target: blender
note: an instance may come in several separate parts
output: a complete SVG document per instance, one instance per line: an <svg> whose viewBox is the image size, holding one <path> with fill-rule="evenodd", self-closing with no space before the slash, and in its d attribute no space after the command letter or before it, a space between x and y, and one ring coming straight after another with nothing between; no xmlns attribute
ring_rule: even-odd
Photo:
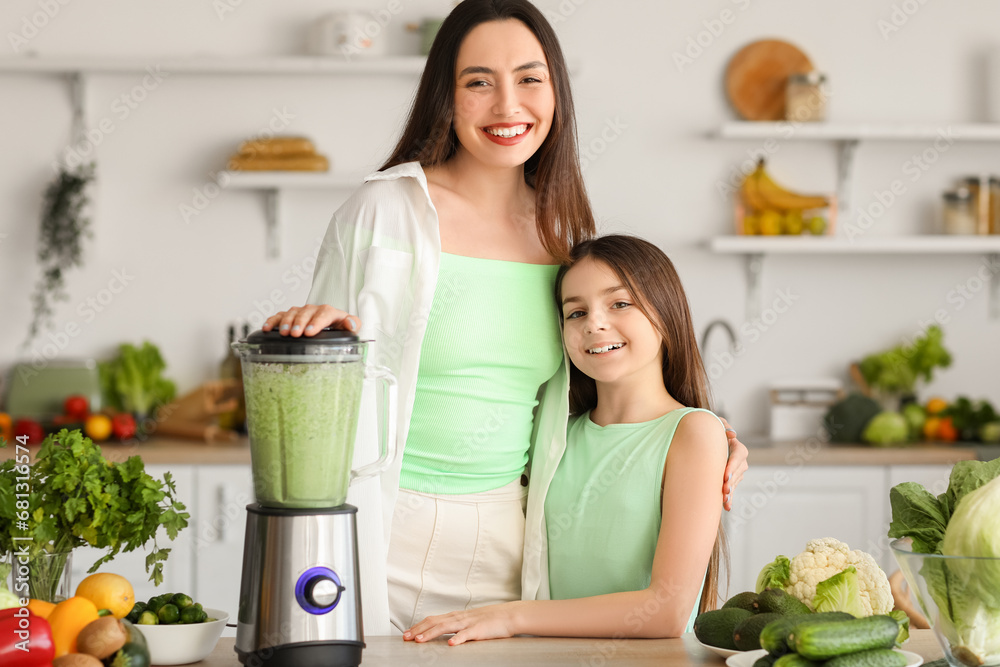
<svg viewBox="0 0 1000 667"><path fill-rule="evenodd" d="M362 341L349 332L327 329L312 337L294 338L260 330L231 345L241 358L256 503L248 505L235 650L242 664L275 667L354 667L360 663L364 646L357 544L356 507L345 504L349 483L381 473L395 457L395 422L396 380L386 368L366 366L368 341ZM355 470L351 469L364 380L378 382L380 458Z"/></svg>

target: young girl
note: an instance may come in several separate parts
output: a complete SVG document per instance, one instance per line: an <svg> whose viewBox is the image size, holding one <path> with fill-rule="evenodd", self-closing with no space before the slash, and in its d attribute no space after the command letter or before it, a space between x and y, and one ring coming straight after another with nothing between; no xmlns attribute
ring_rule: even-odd
<svg viewBox="0 0 1000 667"><path fill-rule="evenodd" d="M698 612L716 607L720 558L723 548L717 480L726 465L728 450L724 424L708 410L706 380L684 292L671 262L656 246L632 236L607 236L578 244L557 277L556 293L563 320L563 342L572 363L570 389L571 418L567 446L545 499L550 600L519 601L428 617L405 632L404 640L428 641L445 633L456 633L448 644L523 634L554 636L675 637L690 629Z"/></svg>

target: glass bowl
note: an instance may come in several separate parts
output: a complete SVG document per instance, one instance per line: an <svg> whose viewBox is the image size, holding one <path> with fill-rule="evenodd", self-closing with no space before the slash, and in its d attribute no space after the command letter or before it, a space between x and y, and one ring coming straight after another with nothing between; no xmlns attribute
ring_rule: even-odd
<svg viewBox="0 0 1000 667"><path fill-rule="evenodd" d="M929 623L938 642L944 651L948 664L954 667L989 667L1000 666L1000 558L947 556L914 552L909 537L893 541L890 546L913 596Z"/></svg>

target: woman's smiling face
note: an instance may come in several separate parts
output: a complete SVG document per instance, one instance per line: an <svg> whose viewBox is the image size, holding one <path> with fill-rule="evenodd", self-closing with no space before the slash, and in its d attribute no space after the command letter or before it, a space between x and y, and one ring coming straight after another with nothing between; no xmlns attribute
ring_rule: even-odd
<svg viewBox="0 0 1000 667"><path fill-rule="evenodd" d="M483 164L493 167L514 167L523 165L540 147L550 131L555 110L555 94L542 45L530 30L518 20L484 22L472 29L464 39L457 55L454 126L461 148Z"/></svg>

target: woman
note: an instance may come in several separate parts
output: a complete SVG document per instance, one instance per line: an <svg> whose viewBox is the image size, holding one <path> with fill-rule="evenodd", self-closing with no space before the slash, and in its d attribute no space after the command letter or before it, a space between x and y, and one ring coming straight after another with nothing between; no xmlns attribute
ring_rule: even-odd
<svg viewBox="0 0 1000 667"><path fill-rule="evenodd" d="M335 213L321 249L307 305L273 315L263 326L292 336L311 335L328 326L347 328L374 342L373 359L393 370L399 379L400 405L397 425L406 448L380 480L380 489L354 488L350 501L359 504L359 540L368 553L386 553L389 563L365 561L362 570L366 628L370 634L388 634L387 614L400 632L427 615L512 600L548 597L547 558L543 509L546 491L563 450L568 412L568 367L559 339L559 316L551 297L557 269L574 243L594 235L595 225L579 169L574 114L564 58L553 30L539 10L525 0L464 0L445 20L433 45L403 135L388 161ZM746 468L746 449L734 439L722 489L725 502ZM526 463L530 474L530 495L521 482ZM357 446L363 451L370 441L362 431Z"/></svg>

